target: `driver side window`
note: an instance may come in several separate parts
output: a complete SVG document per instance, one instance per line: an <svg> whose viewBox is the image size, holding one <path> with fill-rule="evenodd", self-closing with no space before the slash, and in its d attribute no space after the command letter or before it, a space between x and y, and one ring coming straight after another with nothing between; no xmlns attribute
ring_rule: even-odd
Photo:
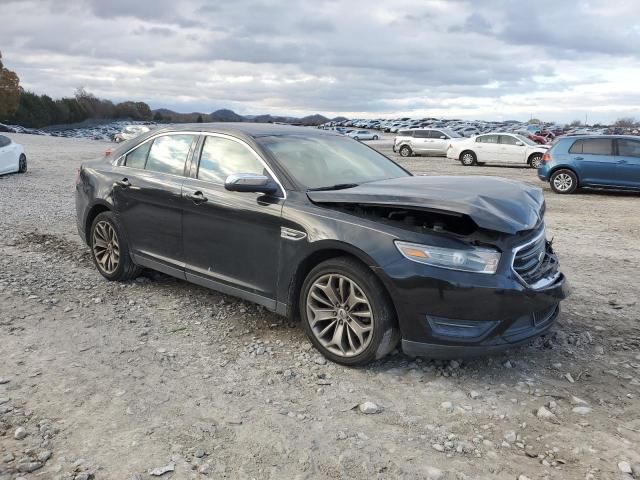
<svg viewBox="0 0 640 480"><path fill-rule="evenodd" d="M197 178L204 181L220 184L224 184L227 177L232 174L241 173L250 173L269 176L262 163L250 149L237 141L222 137L206 136L202 150L198 169Z"/></svg>

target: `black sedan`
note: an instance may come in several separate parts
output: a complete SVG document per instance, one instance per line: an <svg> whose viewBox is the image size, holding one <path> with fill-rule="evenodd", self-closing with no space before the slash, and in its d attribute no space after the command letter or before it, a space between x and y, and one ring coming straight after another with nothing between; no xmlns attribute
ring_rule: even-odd
<svg viewBox="0 0 640 480"><path fill-rule="evenodd" d="M333 361L347 365L361 365L390 353L402 338L402 349L408 354L444 358L489 353L515 346L547 331L558 315L560 302L567 294L567 285L545 231L542 190L514 181L487 177L416 177L377 151L349 138L320 130L289 126L239 123L179 126L150 132L124 144L107 157L83 164L78 174L76 194L78 232L91 249L97 270L109 280L129 281L145 267L257 303L280 314L300 319L308 336L317 349Z"/></svg>

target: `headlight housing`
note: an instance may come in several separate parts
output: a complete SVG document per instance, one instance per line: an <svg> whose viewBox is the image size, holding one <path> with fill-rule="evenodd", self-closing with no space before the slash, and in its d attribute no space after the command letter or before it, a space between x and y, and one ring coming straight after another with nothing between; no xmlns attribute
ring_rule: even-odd
<svg viewBox="0 0 640 480"><path fill-rule="evenodd" d="M436 267L475 273L494 274L497 270L501 254L498 250L486 248L454 249L412 243L400 241L394 243L402 255L409 260Z"/></svg>

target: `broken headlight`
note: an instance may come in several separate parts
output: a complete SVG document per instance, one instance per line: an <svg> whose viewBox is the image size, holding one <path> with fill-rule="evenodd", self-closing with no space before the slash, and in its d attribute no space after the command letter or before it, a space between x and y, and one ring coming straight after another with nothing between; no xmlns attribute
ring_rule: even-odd
<svg viewBox="0 0 640 480"><path fill-rule="evenodd" d="M396 241L395 243L397 248L404 257L410 260L436 267L478 273L494 274L498 266L501 254L497 250L485 248L459 249L453 249Z"/></svg>

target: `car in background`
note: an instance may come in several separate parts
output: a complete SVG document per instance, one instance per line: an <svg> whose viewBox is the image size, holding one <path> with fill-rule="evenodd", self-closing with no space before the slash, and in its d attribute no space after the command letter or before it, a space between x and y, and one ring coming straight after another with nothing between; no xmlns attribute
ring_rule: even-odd
<svg viewBox="0 0 640 480"><path fill-rule="evenodd" d="M446 155L448 147L452 141L463 138L460 135L452 130L446 129L420 128L400 131L394 140L393 151L398 153L403 157L409 157L413 155Z"/></svg>
<svg viewBox="0 0 640 480"><path fill-rule="evenodd" d="M183 125L151 132L114 150L112 156L83 163L76 179L77 228L101 276L113 281L132 280L144 267L251 301L292 319L299 319L312 344L330 360L346 365L362 365L383 357L400 343L407 355L450 358L491 353L515 347L550 330L569 291L551 243L546 239L543 190L514 180L480 176L415 176L375 150L337 134L316 129L268 124L230 123Z"/></svg>
<svg viewBox="0 0 640 480"><path fill-rule="evenodd" d="M124 127L122 131L114 135L113 141L117 143L123 142L137 137L142 134L150 131L150 128L144 125L129 125Z"/></svg>
<svg viewBox="0 0 640 480"><path fill-rule="evenodd" d="M376 133L365 130L353 130L345 135L359 141L366 140L378 140L380 136Z"/></svg>
<svg viewBox="0 0 640 480"><path fill-rule="evenodd" d="M640 190L640 138L633 136L615 136L590 135L562 137L558 138L552 148L545 153L538 171L539 180L549 182L553 191L560 194L570 194L582 187L609 188Z"/></svg>
<svg viewBox="0 0 640 480"><path fill-rule="evenodd" d="M0 175L12 173L25 173L27 170L27 158L23 146L12 141L9 137L0 134Z"/></svg>
<svg viewBox="0 0 640 480"><path fill-rule="evenodd" d="M465 166L480 165L488 163L497 163L515 165L528 165L533 168L538 168L544 155L549 147L537 144L522 135L507 133L484 134L450 143L447 150L447 158L458 160Z"/></svg>

